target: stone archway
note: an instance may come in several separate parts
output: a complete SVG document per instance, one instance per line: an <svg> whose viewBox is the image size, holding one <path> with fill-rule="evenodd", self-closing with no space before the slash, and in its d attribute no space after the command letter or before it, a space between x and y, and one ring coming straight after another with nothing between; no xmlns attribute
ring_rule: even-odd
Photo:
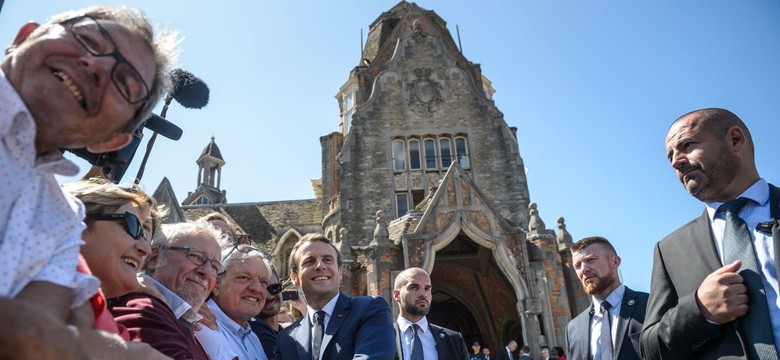
<svg viewBox="0 0 780 360"><path fill-rule="evenodd" d="M515 340L522 344L521 322L516 305L518 301L516 292L498 264L492 251L476 243L462 232L447 245L437 251L435 262L430 273L434 291L431 311L428 317L430 322L461 332L468 346L475 340L487 345L492 349L502 348L509 340Z"/></svg>

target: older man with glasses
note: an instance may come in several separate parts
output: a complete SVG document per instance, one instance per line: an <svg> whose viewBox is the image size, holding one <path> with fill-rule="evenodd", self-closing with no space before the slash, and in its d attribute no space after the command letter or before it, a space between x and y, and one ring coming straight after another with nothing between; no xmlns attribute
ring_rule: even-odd
<svg viewBox="0 0 780 360"><path fill-rule="evenodd" d="M56 15L44 24L25 23L6 49L5 56L0 63L0 165L0 186L4 190L0 202L0 252L4 261L0 265L0 314L5 324L0 330L0 349L9 349L15 358L24 358L27 350L36 358L51 357L66 358L65 346L77 342L64 325L72 310L97 292L97 279L76 272L79 248L82 244L84 208L80 202L61 190L55 175L73 176L79 172L77 166L63 157L61 149L85 148L90 152L98 154L121 149L131 141L133 131L139 127L166 90L167 70L174 57L177 39L154 30L143 13L125 8L93 7ZM40 320L46 326L34 326ZM46 339L46 344L35 340Z"/></svg>
<svg viewBox="0 0 780 360"><path fill-rule="evenodd" d="M159 351L175 359L209 359L209 356L194 335L193 324L201 320L198 311L216 285L217 279L225 270L220 260L219 245L222 235L204 220L193 222L161 225L161 232L156 233L152 243L152 253L148 256L144 265L145 273L142 277L161 293L159 297L143 293L134 292L110 301L110 309L118 323L127 327L132 340L146 342Z"/></svg>
<svg viewBox="0 0 780 360"><path fill-rule="evenodd" d="M248 322L263 309L269 290L271 269L264 252L249 245L238 244L223 251L222 263L225 267L225 272L221 275L213 292L213 297L207 303L217 320L218 330L213 330L209 328L202 328L195 333L212 360L249 359L267 360L266 353L258 337L252 330ZM271 290L277 291L275 283Z"/></svg>

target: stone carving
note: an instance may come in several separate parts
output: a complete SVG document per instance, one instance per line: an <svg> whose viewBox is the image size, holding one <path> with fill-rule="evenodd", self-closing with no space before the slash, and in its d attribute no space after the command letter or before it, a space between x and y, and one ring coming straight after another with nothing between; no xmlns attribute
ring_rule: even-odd
<svg viewBox="0 0 780 360"><path fill-rule="evenodd" d="M532 201L529 205L530 212L529 231L534 231L541 230L545 229L545 225L541 218L539 217L537 208L537 204Z"/></svg>
<svg viewBox="0 0 780 360"><path fill-rule="evenodd" d="M421 116L429 117L438 110L438 106L443 102L441 94L442 86L430 78L432 70L429 68L419 68L414 70L416 79L407 85L407 91L409 94L409 106L411 110Z"/></svg>

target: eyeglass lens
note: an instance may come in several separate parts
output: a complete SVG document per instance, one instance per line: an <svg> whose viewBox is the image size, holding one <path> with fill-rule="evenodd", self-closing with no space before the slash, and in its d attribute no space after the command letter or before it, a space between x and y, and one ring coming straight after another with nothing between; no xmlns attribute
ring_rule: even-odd
<svg viewBox="0 0 780 360"><path fill-rule="evenodd" d="M141 75L127 60L118 50L113 40L107 31L94 19L88 16L83 16L74 21L70 26L71 32L78 42L89 52L95 56L112 56L117 60L112 70L112 80L119 91L126 100L132 104L144 101L148 95L148 89Z"/></svg>

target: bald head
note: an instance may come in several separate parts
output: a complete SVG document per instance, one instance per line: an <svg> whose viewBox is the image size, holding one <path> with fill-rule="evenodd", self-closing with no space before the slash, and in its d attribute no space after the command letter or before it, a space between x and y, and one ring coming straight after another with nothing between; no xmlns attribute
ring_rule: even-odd
<svg viewBox="0 0 780 360"><path fill-rule="evenodd" d="M759 179L754 159L754 149L752 139L746 126L736 115L726 109L711 108L694 111L686 114L674 121L668 131L665 142L667 156L679 179L691 195L704 202L726 202L738 196Z"/></svg>
<svg viewBox="0 0 780 360"><path fill-rule="evenodd" d="M738 127L744 134L748 151L751 159L754 155L754 147L751 135L748 128L740 118L735 114L728 110L720 108L706 108L692 111L680 117L674 121L670 127L670 132L675 125L680 125L677 123L682 123L695 128L700 128L716 136L720 136L726 133L731 127Z"/></svg>

